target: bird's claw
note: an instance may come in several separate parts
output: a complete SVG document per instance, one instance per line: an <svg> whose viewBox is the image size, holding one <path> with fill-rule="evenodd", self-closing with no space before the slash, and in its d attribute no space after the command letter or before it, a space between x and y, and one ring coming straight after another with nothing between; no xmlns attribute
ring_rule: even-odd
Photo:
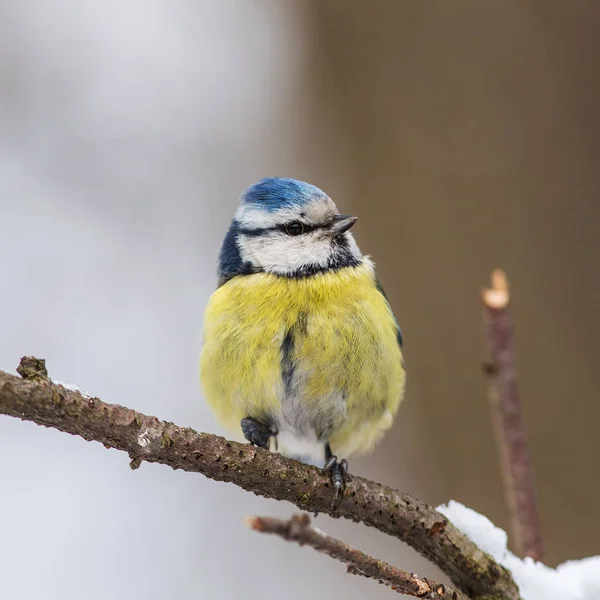
<svg viewBox="0 0 600 600"><path fill-rule="evenodd" d="M334 492L332 502L332 509L336 509L341 501L346 483L352 480L352 478L348 471L348 463L345 458L338 462L336 455L331 455L327 460L322 471L329 474L330 476Z"/></svg>
<svg viewBox="0 0 600 600"><path fill-rule="evenodd" d="M261 447L268 450L270 446L270 439L273 434L270 427L250 417L246 417L241 420L241 425L242 431L247 441L248 441L253 445Z"/></svg>

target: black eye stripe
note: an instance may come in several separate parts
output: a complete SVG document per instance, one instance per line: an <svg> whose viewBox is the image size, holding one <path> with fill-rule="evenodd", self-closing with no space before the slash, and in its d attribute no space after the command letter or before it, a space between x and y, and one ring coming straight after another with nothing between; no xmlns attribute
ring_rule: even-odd
<svg viewBox="0 0 600 600"><path fill-rule="evenodd" d="M286 224L269 227L259 228L246 228L240 227L237 233L251 237L257 237L270 232L278 231L286 233L286 227L291 223L286 223ZM309 233L318 229L324 229L330 225L327 223L317 225L302 223L303 227L303 234Z"/></svg>
<svg viewBox="0 0 600 600"><path fill-rule="evenodd" d="M278 229L277 227L255 228L244 228L240 227L238 230L238 233L249 237L258 237L263 235L269 232L274 231Z"/></svg>
<svg viewBox="0 0 600 600"><path fill-rule="evenodd" d="M319 229L325 229L329 225L325 224L313 225L314 224L300 223L303 227L302 235L312 232ZM292 223L287 223L287 224L280 226L276 228L285 233L289 234L286 229ZM291 222L294 223L296 222Z"/></svg>

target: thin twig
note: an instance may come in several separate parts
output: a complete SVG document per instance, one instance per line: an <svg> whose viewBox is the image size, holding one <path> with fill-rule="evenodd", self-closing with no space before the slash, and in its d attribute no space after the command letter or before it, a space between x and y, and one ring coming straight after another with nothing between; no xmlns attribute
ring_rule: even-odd
<svg viewBox="0 0 600 600"><path fill-rule="evenodd" d="M395 567L386 562L374 558L334 538L311 526L309 514L304 513L292 516L290 520L284 520L268 517L251 517L246 520L249 527L254 530L259 532L277 535L287 540L296 542L300 545L307 545L320 552L347 565L347 572L369 578L375 579L399 593L427 600L469 600L462 592L439 583L418 576Z"/></svg>
<svg viewBox="0 0 600 600"><path fill-rule="evenodd" d="M503 271L497 270L492 273L492 286L482 292L487 339L490 361L483 367L489 379L489 396L496 439L499 451L506 500L510 515L512 533L518 554L540 560L543 555L543 541L536 497L534 472L528 449L521 411L520 398L517 381L514 334L509 310L510 294L507 280Z"/></svg>
<svg viewBox="0 0 600 600"><path fill-rule="evenodd" d="M316 468L265 450L175 425L121 406L109 404L54 383L44 377L28 376L27 380L0 371L0 413L27 420L96 441L129 454L132 468L136 468L144 461L166 464L173 468L202 473L211 479L230 482L261 496L288 501L305 510L359 521L404 541L441 568L457 586L473 599L493 597L497 600L518 600L518 589L507 570L480 549L441 514L409 495L356 476L348 483L341 501L334 510L331 506L331 488L329 478ZM40 452L40 460L47 459L47 455Z"/></svg>

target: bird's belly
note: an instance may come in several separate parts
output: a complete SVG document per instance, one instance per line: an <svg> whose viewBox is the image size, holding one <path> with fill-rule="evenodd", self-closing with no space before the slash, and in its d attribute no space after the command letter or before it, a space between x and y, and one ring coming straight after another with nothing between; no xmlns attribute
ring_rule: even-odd
<svg viewBox="0 0 600 600"><path fill-rule="evenodd" d="M297 437L309 440L326 441L331 433L347 418L347 397L352 394L355 383L348 378L346 365L361 352L357 349L349 350L350 338L341 333L335 335L322 324L320 315L307 315L300 325L296 325L286 331L282 348L280 370L283 384L279 392L279 408L273 416L278 432L294 432Z"/></svg>
<svg viewBox="0 0 600 600"><path fill-rule="evenodd" d="M284 280L261 274L230 281L213 295L205 320L205 342L201 362L201 375L205 396L219 420L231 429L239 431L241 418L250 416L277 428L280 448L285 454L318 456L322 460L322 447L327 440L349 453L369 448L389 424L401 397L404 381L401 353L396 340L395 322L383 297L372 285L368 286L337 273L335 278ZM359 272L352 277L361 276L367 282L366 275Z"/></svg>
<svg viewBox="0 0 600 600"><path fill-rule="evenodd" d="M284 379L285 383L278 411L273 416L274 426L277 432L277 449L286 455L301 459L305 462L323 463L324 455L324 446L333 431L337 430L347 418L346 390L336 384L335 371L337 367L332 366L330 375L331 381L329 386L324 386L319 379L321 375L320 370L313 364L303 365L301 361L294 361L294 375ZM320 393L314 394L317 387Z"/></svg>

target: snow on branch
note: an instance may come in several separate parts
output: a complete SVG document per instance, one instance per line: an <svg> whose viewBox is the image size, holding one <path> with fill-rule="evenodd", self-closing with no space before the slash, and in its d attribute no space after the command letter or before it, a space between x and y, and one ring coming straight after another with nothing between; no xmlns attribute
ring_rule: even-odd
<svg viewBox="0 0 600 600"><path fill-rule="evenodd" d="M49 379L43 360L25 356L19 367L20 378L0 370L0 413L33 422L84 438L127 453L132 468L137 468L144 461L164 464L176 469L200 473L214 480L230 482L246 490L265 497L288 501L309 512L322 513L363 523L404 541L443 570L457 587L472 600L519 600L519 591L508 570L476 545L439 512L409 495L357 476L348 483L338 507L332 509L330 480L319 469L249 445L226 440L221 437L178 426L118 405L109 404L53 382Z"/></svg>
<svg viewBox="0 0 600 600"><path fill-rule="evenodd" d="M600 556L589 557L584 559L565 562L554 569L529 557L521 558L507 550L508 535L503 530L495 526L488 518L457 502L451 500L447 505L438 507L439 511L450 519L476 544L501 564L510 570L524 600L600 600Z"/></svg>

